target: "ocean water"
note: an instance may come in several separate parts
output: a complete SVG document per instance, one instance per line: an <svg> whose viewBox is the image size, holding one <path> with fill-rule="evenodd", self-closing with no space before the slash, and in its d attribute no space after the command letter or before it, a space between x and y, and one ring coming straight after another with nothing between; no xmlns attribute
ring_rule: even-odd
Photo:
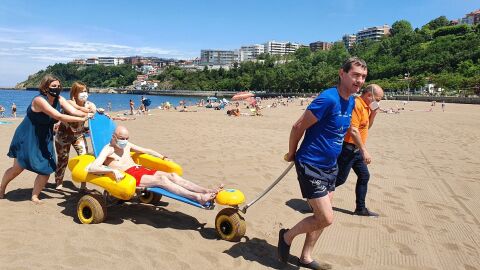
<svg viewBox="0 0 480 270"><path fill-rule="evenodd" d="M26 111L32 100L40 92L36 91L0 90L0 105L2 105L6 108L5 115L10 118L12 102L17 105L17 116L21 117L26 115ZM131 94L104 94L90 93L88 100L94 103L98 107L107 109L108 102L111 102L113 111L129 110L129 100L132 99L135 104L135 108L139 108L141 101L141 95ZM175 106L177 106L181 100L186 101L187 105L197 103L202 97L163 96L144 95L144 97L149 98L151 101L149 108L155 108L168 101ZM64 91L61 95L69 100L69 91Z"/></svg>

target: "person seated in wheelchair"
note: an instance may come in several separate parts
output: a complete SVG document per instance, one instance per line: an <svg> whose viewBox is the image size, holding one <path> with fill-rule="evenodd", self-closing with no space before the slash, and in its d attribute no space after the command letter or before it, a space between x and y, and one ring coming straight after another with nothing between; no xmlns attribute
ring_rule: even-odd
<svg viewBox="0 0 480 270"><path fill-rule="evenodd" d="M159 187L176 194L196 201L203 205L214 199L216 195L223 187L221 184L217 189L211 189L205 188L185 179L174 173L168 173L149 169L139 165L134 162L130 154L131 151L138 153L146 153L160 158L165 160L167 157L151 149L141 147L129 142L129 133L126 127L122 126L118 126L115 130L109 143L102 150L98 156L88 168L88 172L95 174L113 173L117 181L124 178L124 172L133 176L136 180L137 187Z"/></svg>

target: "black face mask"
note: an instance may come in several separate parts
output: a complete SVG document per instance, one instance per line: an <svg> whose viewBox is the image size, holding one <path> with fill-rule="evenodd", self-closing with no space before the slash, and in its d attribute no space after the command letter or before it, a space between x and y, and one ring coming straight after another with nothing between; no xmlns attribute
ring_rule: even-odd
<svg viewBox="0 0 480 270"><path fill-rule="evenodd" d="M61 89L62 88L49 88L48 93L52 96L54 97L58 97L60 95Z"/></svg>

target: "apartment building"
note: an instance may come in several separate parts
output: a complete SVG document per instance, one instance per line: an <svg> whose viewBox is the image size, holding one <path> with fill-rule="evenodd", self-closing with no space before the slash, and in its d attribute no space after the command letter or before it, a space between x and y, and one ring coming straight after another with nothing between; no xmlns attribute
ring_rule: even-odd
<svg viewBox="0 0 480 270"><path fill-rule="evenodd" d="M465 17L460 19L460 23L472 25L480 23L480 9L467 14L466 15Z"/></svg>
<svg viewBox="0 0 480 270"><path fill-rule="evenodd" d="M383 37L390 34L390 29L392 28L388 25L386 24L382 26L377 26L373 27L365 28L357 32L356 36L356 40L357 42L361 42L365 40L372 40L377 41L381 39Z"/></svg>
<svg viewBox="0 0 480 270"><path fill-rule="evenodd" d="M86 60L84 59L74 59L74 60L69 63L71 63L79 65L84 65L86 64Z"/></svg>
<svg viewBox="0 0 480 270"><path fill-rule="evenodd" d="M222 66L226 65L230 65L237 61L238 61L238 52L236 53L235 51L231 50L201 50L200 64L203 65L218 65Z"/></svg>
<svg viewBox="0 0 480 270"><path fill-rule="evenodd" d="M94 57L90 58L87 58L85 62L87 66L88 65L95 65L99 64L99 62L98 58Z"/></svg>
<svg viewBox="0 0 480 270"><path fill-rule="evenodd" d="M286 42L269 41L264 44L264 52L269 54L278 55L283 55L293 53L298 49L299 49L301 45L297 43L287 42Z"/></svg>
<svg viewBox="0 0 480 270"><path fill-rule="evenodd" d="M312 43L311 44L310 42L309 47L311 51L325 50L329 50L333 45L333 43L325 42L321 41L317 41Z"/></svg>
<svg viewBox="0 0 480 270"><path fill-rule="evenodd" d="M250 61L254 60L261 54L265 52L265 48L264 45L256 44L252 44L254 45L242 46L240 49L239 54L239 58L240 62L246 61Z"/></svg>
<svg viewBox="0 0 480 270"><path fill-rule="evenodd" d="M356 42L357 40L357 36L354 34L351 35L347 34L342 37L342 41L347 49L351 49Z"/></svg>
<svg viewBox="0 0 480 270"><path fill-rule="evenodd" d="M107 66L115 66L120 65L125 63L125 61L123 58L115 57L98 57L98 64L104 65Z"/></svg>

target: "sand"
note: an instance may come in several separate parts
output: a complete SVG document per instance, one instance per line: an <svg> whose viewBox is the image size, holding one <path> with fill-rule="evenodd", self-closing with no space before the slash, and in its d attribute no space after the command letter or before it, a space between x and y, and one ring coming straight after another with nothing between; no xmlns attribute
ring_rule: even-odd
<svg viewBox="0 0 480 270"><path fill-rule="evenodd" d="M444 113L438 103L432 112L424 111L432 108L429 103L410 102L400 114L378 114L367 145L373 158L367 204L370 209L381 214L381 218L353 217L355 174L351 173L347 183L336 191L334 202L334 224L325 230L314 251L315 258L335 269L480 269L480 143L480 106L448 104ZM29 201L35 174L24 172L8 186L5 200L0 200L0 269L248 269L285 268L276 258L277 235L280 228L288 228L310 214L301 196L294 169L268 194L244 214L247 225L246 237L239 243L218 240L214 228L215 216L222 207L207 211L166 198L157 206L128 203L108 209L108 218L103 224L81 225L76 216L76 204L80 196L77 191L78 183L72 184L70 172L66 170L65 192L56 192L51 185L42 192L43 205L34 205ZM264 117L227 117L224 111L200 109L196 112L182 113L175 111L152 110L150 116L139 116L133 121L120 122L130 129L130 141L157 150L183 165L185 177L203 185L213 187L219 183L242 190L250 201L263 191L289 165L282 159L288 148L289 129L303 112L304 107L297 101L287 106L263 110ZM19 119L9 125L0 125L1 142L0 172L4 172L13 162L5 155ZM297 237L292 246L291 255L299 256L304 237ZM382 108L394 107L400 102L382 101Z"/></svg>

